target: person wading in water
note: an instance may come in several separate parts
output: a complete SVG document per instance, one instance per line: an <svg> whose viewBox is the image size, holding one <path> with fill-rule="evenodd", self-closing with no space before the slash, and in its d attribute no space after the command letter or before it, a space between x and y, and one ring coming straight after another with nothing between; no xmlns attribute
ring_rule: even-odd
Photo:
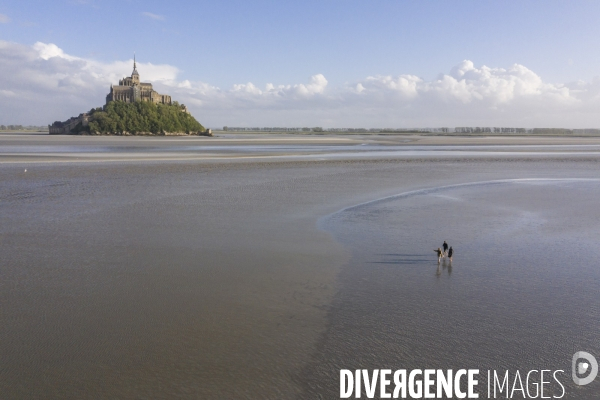
<svg viewBox="0 0 600 400"><path fill-rule="evenodd" d="M453 249L450 245L448 252L448 257L450 261L450 263L452 263Z"/></svg>
<svg viewBox="0 0 600 400"><path fill-rule="evenodd" d="M443 252L441 248L436 249L438 250L432 250L437 253L438 259L438 265L439 265L441 261L441 257L442 258L444 253Z"/></svg>
<svg viewBox="0 0 600 400"><path fill-rule="evenodd" d="M448 251L448 245L446 241L443 242L443 248L442 246L444 254L446 254Z"/></svg>

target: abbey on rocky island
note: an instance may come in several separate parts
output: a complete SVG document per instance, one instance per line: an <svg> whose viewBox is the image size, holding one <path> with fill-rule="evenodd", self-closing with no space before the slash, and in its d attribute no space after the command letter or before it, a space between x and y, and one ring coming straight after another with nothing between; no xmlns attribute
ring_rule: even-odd
<svg viewBox="0 0 600 400"><path fill-rule="evenodd" d="M109 94L106 97L106 105L113 101L121 101L129 103L140 101L149 101L158 104L172 105L172 101L171 96L160 94L154 90L151 83L140 82L140 77L136 67L135 55L134 57L133 71L130 77L126 77L120 80L118 85L111 85ZM89 117L88 113L83 113L76 117L73 117L64 122L58 121L49 126L49 134L68 134L80 124L84 127L88 126L89 121ZM182 111L188 113L187 107L182 105Z"/></svg>

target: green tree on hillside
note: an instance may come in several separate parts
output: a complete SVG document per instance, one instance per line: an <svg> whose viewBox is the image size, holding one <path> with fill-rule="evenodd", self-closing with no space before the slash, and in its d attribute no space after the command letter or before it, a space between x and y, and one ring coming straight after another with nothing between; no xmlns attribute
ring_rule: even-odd
<svg viewBox="0 0 600 400"><path fill-rule="evenodd" d="M122 134L126 132L133 134L148 132L155 134L181 132L187 133L204 132L205 128L181 106L176 102L172 105L157 104L143 101L131 103L112 101L103 109L97 108L89 111L90 119L88 127L79 127L75 129L81 131Z"/></svg>

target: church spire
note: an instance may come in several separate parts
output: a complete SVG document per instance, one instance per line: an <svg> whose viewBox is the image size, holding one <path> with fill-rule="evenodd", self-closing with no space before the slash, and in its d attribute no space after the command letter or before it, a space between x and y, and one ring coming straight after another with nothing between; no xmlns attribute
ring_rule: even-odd
<svg viewBox="0 0 600 400"><path fill-rule="evenodd" d="M132 78L136 77L138 82L139 82L139 73L137 72L136 65L135 52L134 55L134 62L133 67Z"/></svg>

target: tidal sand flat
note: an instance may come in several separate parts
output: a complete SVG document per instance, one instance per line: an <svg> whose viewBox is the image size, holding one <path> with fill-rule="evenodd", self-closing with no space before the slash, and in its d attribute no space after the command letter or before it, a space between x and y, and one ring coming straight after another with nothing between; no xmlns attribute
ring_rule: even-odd
<svg viewBox="0 0 600 400"><path fill-rule="evenodd" d="M487 335L500 320L507 329L493 332L497 350L530 344L534 333L545 343L529 349L528 360L553 362L566 351L560 339L573 332L557 323L574 309L571 292L553 299L544 288L581 286L592 322L581 321L573 345L588 345L597 331L598 307L588 290L596 281L587 242L580 253L571 247L581 231L590 238L598 234L590 221L596 218L597 184L571 180L596 178L599 158L594 146L574 150L529 148L526 154L446 153L402 152L395 147L383 149L369 147L415 145L419 139L393 138L322 138L223 137L220 143L182 138L61 138L61 149L49 137L0 137L5 150L0 151L0 250L3 259L0 284L0 358L0 391L2 398L79 399L118 398L295 399L339 397L339 368L411 367L417 358L430 357L435 366L445 365L468 344L477 351L465 359L479 364L473 367L516 365L524 359L497 356ZM535 228L544 231L536 245L546 246L554 234L567 253L560 255L534 246L534 252L511 239L510 229L524 234ZM532 183L468 186L375 203L368 202L405 192L506 179L536 179ZM444 239L457 242L452 274L443 265L439 274L432 249ZM570 204L570 195L580 199L576 220L561 205ZM484 319L478 331L469 330L464 321L467 317ZM560 263L575 253L581 263L568 268ZM452 316L440 327L440 309ZM488 292L493 302L473 301ZM215 146L220 148L193 150L187 146ZM575 229L580 220L588 221L584 231ZM571 221L570 231L555 221ZM347 317L354 321L354 329L347 329ZM545 323L547 315L559 316Z"/></svg>
<svg viewBox="0 0 600 400"><path fill-rule="evenodd" d="M352 259L340 272L338 290L329 313L330 324L312 366L307 368L306 382L310 382L309 397L339 398L339 388L332 387L331 382L339 378L340 369L417 369L434 368L456 371L463 368L480 369L480 398L488 398L485 370L511 371L508 393L512 388L515 371L561 370L558 376L561 383L546 379L545 396L573 399L596 399L600 382L578 388L571 379L571 357L581 349L597 352L600 327L599 270L600 207L600 179L539 179L533 178L484 181L442 186L408 192L345 209L321 220L322 227L352 250ZM445 238L454 249L453 262L446 258L438 265L432 249L439 247ZM534 395L536 387L531 383L528 388ZM531 382L540 380L533 374Z"/></svg>

